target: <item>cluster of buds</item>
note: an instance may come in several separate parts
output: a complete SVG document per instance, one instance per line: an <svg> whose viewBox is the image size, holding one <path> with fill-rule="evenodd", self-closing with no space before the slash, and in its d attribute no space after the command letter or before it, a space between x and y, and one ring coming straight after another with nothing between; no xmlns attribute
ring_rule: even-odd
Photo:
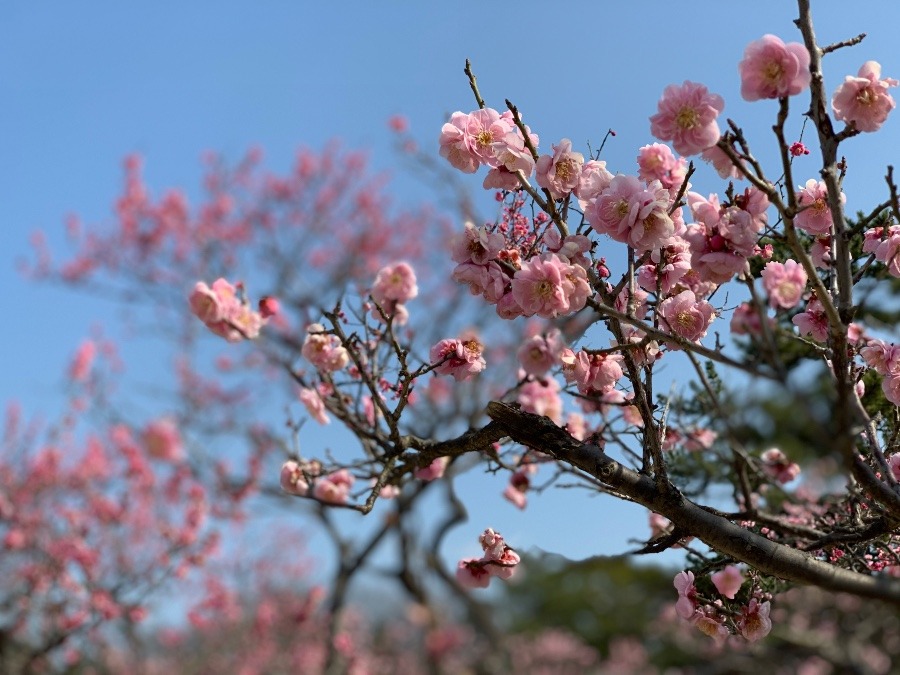
<svg viewBox="0 0 900 675"><path fill-rule="evenodd" d="M492 529L488 527L479 538L484 554L480 559L466 558L459 561L456 575L457 581L465 588L486 588L493 576L503 579L508 579L512 577L520 560L519 555L505 543L503 537Z"/></svg>

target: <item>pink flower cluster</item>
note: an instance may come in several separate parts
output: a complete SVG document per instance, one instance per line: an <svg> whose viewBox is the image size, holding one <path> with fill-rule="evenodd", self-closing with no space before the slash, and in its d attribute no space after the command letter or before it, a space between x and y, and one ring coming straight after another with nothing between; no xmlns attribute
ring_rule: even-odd
<svg viewBox="0 0 900 675"><path fill-rule="evenodd" d="M280 485L283 491L298 496L311 496L323 502L338 505L346 504L352 487L356 478L344 468L326 475L321 475L322 468L318 461L308 462L298 462L294 460L289 460L283 463L280 475ZM312 481L312 493L310 490Z"/></svg>
<svg viewBox="0 0 900 675"><path fill-rule="evenodd" d="M322 425L329 424L331 420L328 415L323 399L321 390L319 390L303 387L299 393L299 400L305 407L310 416Z"/></svg>
<svg viewBox="0 0 900 675"><path fill-rule="evenodd" d="M435 373L453 376L455 380L460 381L468 380L474 375L485 369L486 363L483 357L483 346L473 335L458 339L443 339L431 347L430 354L430 360L432 364L436 364Z"/></svg>
<svg viewBox="0 0 900 675"><path fill-rule="evenodd" d="M520 562L520 557L513 549L508 546L501 535L488 527L479 538L484 554L480 559L466 558L459 561L456 576L458 582L465 588L486 588L492 576L507 579L511 578L515 572L516 565Z"/></svg>
<svg viewBox="0 0 900 675"><path fill-rule="evenodd" d="M716 120L724 108L724 100L718 94L711 94L703 84L686 81L680 86L672 84L666 87L658 103L658 112L650 118L652 135L663 141L671 141L674 148L679 154L687 156L698 154L717 143L720 133Z"/></svg>
<svg viewBox="0 0 900 675"><path fill-rule="evenodd" d="M572 145L570 139L562 139L559 145L553 145L554 155L544 155L539 158L536 164L536 180L539 186L548 190L554 199L561 199L573 191L579 184L584 163L583 154L572 151Z"/></svg>
<svg viewBox="0 0 900 675"><path fill-rule="evenodd" d="M774 478L780 483L785 484L791 482L799 476L801 470L798 464L790 461L780 449L776 448L770 448L763 452L761 456L763 470L770 476Z"/></svg>
<svg viewBox="0 0 900 675"><path fill-rule="evenodd" d="M149 456L166 461L173 462L180 461L184 455L181 437L175 421L170 418L163 418L150 422L145 428L142 435L143 443Z"/></svg>
<svg viewBox="0 0 900 675"><path fill-rule="evenodd" d="M525 509L527 502L527 493L531 484L531 478L538 470L537 464L535 463L526 455L522 460L519 466L511 475L509 483L503 493L503 497L520 509Z"/></svg>
<svg viewBox="0 0 900 675"><path fill-rule="evenodd" d="M888 273L895 277L900 277L900 225L891 225L886 232L880 227L867 230L864 238L863 251L867 253L874 253L876 260L886 265Z"/></svg>
<svg viewBox="0 0 900 675"><path fill-rule="evenodd" d="M868 366L884 377L882 384L882 389L887 399L895 405L900 406L900 346L877 339L870 339L860 350L860 355Z"/></svg>
<svg viewBox="0 0 900 675"><path fill-rule="evenodd" d="M237 288L221 277L210 286L203 282L198 282L189 297L189 302L192 313L198 318L214 333L231 342L238 342L244 339L252 339L257 337L265 320L259 312L252 310L243 295L240 283Z"/></svg>
<svg viewBox="0 0 900 675"><path fill-rule="evenodd" d="M785 43L776 36L768 34L746 46L743 59L738 66L741 79L741 96L748 101L786 97L798 94L809 86L811 75L809 70L810 56L805 46L799 43Z"/></svg>
<svg viewBox="0 0 900 675"><path fill-rule="evenodd" d="M688 226L685 236L691 247L691 265L702 281L717 284L725 283L743 270L749 257L755 254L759 234L767 223L766 211L769 205L767 196L755 188L748 188L743 194L736 197L733 204L721 207L715 194L706 199L695 193L689 193L688 202L696 223Z"/></svg>
<svg viewBox="0 0 900 675"><path fill-rule="evenodd" d="M676 233L676 223L669 214L674 194L657 179L645 182L636 177L621 174L614 177L600 193L587 201L585 216L597 233L606 234L616 241L627 244L639 251L649 251L666 245Z"/></svg>
<svg viewBox="0 0 900 675"><path fill-rule="evenodd" d="M536 377L542 377L558 363L563 350L563 343L560 331L554 328L543 335L534 335L524 340L517 352L517 358L526 374Z"/></svg>
<svg viewBox="0 0 900 675"><path fill-rule="evenodd" d="M675 608L678 615L698 628L701 632L719 642L724 641L731 632L727 624L731 625L745 639L751 642L757 641L768 635L772 627L769 601L760 602L758 597L752 597L747 605L741 608L741 612L736 622L720 611L722 601L718 600L709 604L701 604L700 597L696 587L694 573L687 571L675 575L674 584L679 596ZM712 575L712 583L724 598L733 599L742 584L741 572L732 566L728 566L723 570Z"/></svg>
<svg viewBox="0 0 900 675"><path fill-rule="evenodd" d="M390 317L394 317L394 322L402 325L406 323L409 314L404 304L418 295L418 288L415 273L412 267L406 262L401 262L383 267L377 274L371 293L373 299L381 309L373 308L372 313L376 320L383 321Z"/></svg>
<svg viewBox="0 0 900 675"><path fill-rule="evenodd" d="M527 147L524 138L515 123L511 112L507 111L502 114L490 107L468 113L454 112L449 121L443 125L439 139L440 155L449 161L452 166L466 173L473 173L482 165L490 166L490 170L484 182L484 188L514 190L519 187L519 170L526 177L530 176L535 166L534 159ZM526 128L533 147L537 147L540 139Z"/></svg>
<svg viewBox="0 0 900 675"><path fill-rule="evenodd" d="M707 300L698 300L693 291L685 290L678 294L667 298L661 303L658 309L661 327L673 334L691 342L697 342L706 335L707 329L714 319L715 313L713 306Z"/></svg>
<svg viewBox="0 0 900 675"><path fill-rule="evenodd" d="M768 263L761 272L761 276L764 287L769 296L769 303L771 307L789 309L797 306L801 299L808 280L807 274L801 265L795 261L790 259L782 263L773 261Z"/></svg>
<svg viewBox="0 0 900 675"><path fill-rule="evenodd" d="M794 224L800 229L812 235L830 235L833 224L833 220L827 197L827 189L824 182L810 179L799 190L796 194L797 204L804 209L794 217ZM842 203L846 203L846 197L842 191L840 198Z"/></svg>
<svg viewBox="0 0 900 675"><path fill-rule="evenodd" d="M836 118L854 126L858 131L869 132L877 131L884 123L888 115L895 107L895 101L888 92L888 88L898 86L898 80L891 78L881 78L881 65L874 61L868 61L861 66L856 77L848 76L835 92L832 99L832 107Z"/></svg>
<svg viewBox="0 0 900 675"><path fill-rule="evenodd" d="M341 345L340 340L336 335L326 333L323 325L315 323L309 325L307 329L307 335L301 350L302 355L313 364L316 369L323 372L332 372L343 369L348 364L350 359L348 351Z"/></svg>
<svg viewBox="0 0 900 675"><path fill-rule="evenodd" d="M617 381L623 377L621 363L625 358L619 353L589 353L583 349L576 353L566 347L561 354L562 372L567 382L574 383L581 394L588 396L606 393L613 389Z"/></svg>

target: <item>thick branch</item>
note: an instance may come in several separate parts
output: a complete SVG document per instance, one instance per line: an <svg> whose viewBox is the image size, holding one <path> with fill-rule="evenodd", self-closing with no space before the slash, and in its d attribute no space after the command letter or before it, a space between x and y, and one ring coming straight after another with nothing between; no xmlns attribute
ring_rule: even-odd
<svg viewBox="0 0 900 675"><path fill-rule="evenodd" d="M547 418L523 412L508 404L491 401L487 410L489 416L505 428L510 438L578 468L635 501L672 521L676 528L700 539L715 550L752 566L764 573L796 583L814 585L834 592L845 592L864 597L883 600L900 606L900 584L885 577L867 576L833 566L795 549L769 540L745 529L720 516L705 510L685 497L670 483L659 485L649 477L627 468L606 455L595 445L577 441Z"/></svg>

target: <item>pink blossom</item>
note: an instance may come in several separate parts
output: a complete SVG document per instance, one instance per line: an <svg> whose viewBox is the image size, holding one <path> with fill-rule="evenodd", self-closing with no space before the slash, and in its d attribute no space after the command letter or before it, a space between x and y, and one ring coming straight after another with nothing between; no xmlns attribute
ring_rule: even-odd
<svg viewBox="0 0 900 675"><path fill-rule="evenodd" d="M762 467L765 472L782 484L788 483L794 480L800 473L800 468L798 464L792 462L786 457L782 451L777 448L770 448L762 453L761 458L763 463Z"/></svg>
<svg viewBox="0 0 900 675"><path fill-rule="evenodd" d="M740 168L736 166L729 156L718 145L714 145L704 150L701 154L701 159L711 164L716 171L720 178L742 180L744 175Z"/></svg>
<svg viewBox="0 0 900 675"><path fill-rule="evenodd" d="M888 401L895 405L900 406L900 376L892 374L883 379L882 384L882 390Z"/></svg>
<svg viewBox="0 0 900 675"><path fill-rule="evenodd" d="M697 607L697 602L696 598L697 592L694 582L694 576L693 572L687 571L682 571L675 576L673 584L678 592L679 598L676 604L676 611L681 618L686 619L691 619L695 612Z"/></svg>
<svg viewBox="0 0 900 675"><path fill-rule="evenodd" d="M482 355L484 346L472 336L467 339L444 339L435 344L430 351L430 360L432 364L439 364L435 369L435 373L453 376L458 382L470 379L472 375L479 373L486 367L486 363Z"/></svg>
<svg viewBox="0 0 900 675"><path fill-rule="evenodd" d="M494 167L499 166L499 161L495 155L494 144L503 140L505 136L516 128L509 113L500 114L496 110L489 108L485 108L471 112L467 118L465 128L465 139L470 152L482 163Z"/></svg>
<svg viewBox="0 0 900 675"><path fill-rule="evenodd" d="M283 464L280 475L280 485L283 491L300 496L306 496L309 490L309 486L303 474L303 471L299 463L293 460L288 460Z"/></svg>
<svg viewBox="0 0 900 675"><path fill-rule="evenodd" d="M535 166L537 184L550 191L551 195L554 199L561 199L570 193L579 183L584 162L583 154L572 151L572 142L568 139L562 139L559 145L553 145L554 155L544 155L539 158Z"/></svg>
<svg viewBox="0 0 900 675"><path fill-rule="evenodd" d="M308 388L301 388L299 395L299 399L305 407L310 416L320 424L329 424L331 420L328 415L322 398L316 390Z"/></svg>
<svg viewBox="0 0 900 675"><path fill-rule="evenodd" d="M599 160L589 160L583 164L578 183L574 190L575 195L579 198L582 209L586 208L587 201L595 198L601 194L609 185L614 177L612 173L606 168L606 162Z"/></svg>
<svg viewBox="0 0 900 675"><path fill-rule="evenodd" d="M860 355L869 367L874 369L878 373L883 375L900 373L900 347L894 344L885 342L878 339L869 339L865 346L860 349Z"/></svg>
<svg viewBox="0 0 900 675"><path fill-rule="evenodd" d="M325 372L332 372L342 369L349 363L350 357L346 349L341 345L340 340L336 335L324 333L324 327L320 324L311 324L307 329L307 335L301 350L302 355L308 360L319 370Z"/></svg>
<svg viewBox="0 0 900 675"><path fill-rule="evenodd" d="M732 333L736 335L760 335L762 332L762 324L759 313L753 305L745 302L736 307L732 316L730 327ZM767 318L770 325L772 324L772 320Z"/></svg>
<svg viewBox="0 0 900 675"><path fill-rule="evenodd" d="M482 560L474 558L465 558L459 561L456 573L456 580L465 588L487 588L490 582L491 575L484 564Z"/></svg>
<svg viewBox="0 0 900 675"><path fill-rule="evenodd" d="M520 405L523 411L550 418L556 424L562 424L562 411L563 405L559 394L561 385L554 379L550 378L545 380L532 380L527 382L520 387L517 397L517 401Z"/></svg>
<svg viewBox="0 0 900 675"><path fill-rule="evenodd" d="M698 301L692 291L687 290L666 299L660 304L658 310L661 315L661 325L674 334L692 342L698 342L705 334L714 317L714 311L712 305L704 300Z"/></svg>
<svg viewBox="0 0 900 675"><path fill-rule="evenodd" d="M796 314L792 319L792 323L797 326L801 335L810 336L816 341L823 342L827 340L830 329L828 319L821 304L814 295L809 300L806 308L804 312Z"/></svg>
<svg viewBox="0 0 900 675"><path fill-rule="evenodd" d="M769 617L770 611L770 605L769 601L760 603L754 598L750 600L748 606L742 610L741 618L738 621L737 626L742 636L749 641L753 642L763 638L768 635L772 627L772 623Z"/></svg>
<svg viewBox="0 0 900 675"><path fill-rule="evenodd" d="M695 613L691 620L695 627L700 630L703 634L713 639L718 643L722 642L728 637L729 632L726 626L721 622L721 618L712 610L710 611L699 611Z"/></svg>
<svg viewBox="0 0 900 675"><path fill-rule="evenodd" d="M318 479L315 484L313 494L315 498L326 503L337 504L346 504L351 489L355 481L354 477L346 469L342 469Z"/></svg>
<svg viewBox="0 0 900 675"><path fill-rule="evenodd" d="M612 389L617 381L623 377L623 372L620 364L624 357L620 354L591 354L581 349L577 354L568 348L563 350L560 359L562 363L563 374L568 382L575 383L580 393L587 395L604 392Z"/></svg>
<svg viewBox="0 0 900 675"><path fill-rule="evenodd" d="M189 303L192 313L203 322L207 324L215 323L221 321L224 317L224 312L218 294L204 282L197 282L194 289L189 297Z"/></svg>
<svg viewBox="0 0 900 675"><path fill-rule="evenodd" d="M149 423L143 431L142 439L147 453L152 457L170 462L179 461L183 456L183 449L181 437L174 419L168 418L161 418Z"/></svg>
<svg viewBox="0 0 900 675"><path fill-rule="evenodd" d="M481 162L478 156L470 149L465 133L468 125L468 115L461 112L456 112L451 115L450 121L442 126L439 142L440 148L440 155L448 160L453 167L465 173L474 173L478 168Z"/></svg>
<svg viewBox="0 0 900 675"><path fill-rule="evenodd" d="M545 318L555 318L560 315L575 312L583 308L590 293L585 270L580 265L571 265L555 254L550 253L527 260L515 274L512 281L512 294L515 301L525 316L538 315Z"/></svg>
<svg viewBox="0 0 900 675"><path fill-rule="evenodd" d="M720 594L729 599L733 599L743 583L743 576L740 570L734 565L728 565L723 569L711 575L711 580Z"/></svg>
<svg viewBox="0 0 900 675"><path fill-rule="evenodd" d="M452 239L451 253L452 259L458 263L473 263L477 265L485 265L496 257L506 244L503 234L496 232L489 232L485 226L476 228L472 222L466 222L464 232L457 235Z"/></svg>
<svg viewBox="0 0 900 675"><path fill-rule="evenodd" d="M414 473L415 477L425 482L429 482L440 478L442 478L449 463L449 457L436 457L430 464L422 468L416 469Z"/></svg>
<svg viewBox="0 0 900 675"><path fill-rule="evenodd" d="M492 149L498 164L492 171L502 171L510 176L510 189L518 189L520 177L515 172L522 171L527 178L535 168L535 161L520 132L517 128L515 131L507 133L499 140L494 142ZM537 146L537 137L532 134L532 145Z"/></svg>
<svg viewBox="0 0 900 675"><path fill-rule="evenodd" d="M895 453L888 458L888 463L892 474L895 480L900 481L900 453Z"/></svg>
<svg viewBox="0 0 900 675"><path fill-rule="evenodd" d="M540 377L547 373L557 363L562 350L562 339L559 329L553 329L545 335L535 335L525 340L517 352L517 357L525 372L536 377Z"/></svg>
<svg viewBox="0 0 900 675"><path fill-rule="evenodd" d="M263 296L258 303L258 309L259 313L264 320L278 315L281 311L280 303L277 298L269 296Z"/></svg>
<svg viewBox="0 0 900 675"><path fill-rule="evenodd" d="M827 189L824 182L811 179L796 193L797 205L804 209L794 217L794 224L803 231L813 235L825 235L830 234L833 223L832 213L828 204ZM842 204L846 202L846 197L842 191L840 196Z"/></svg>
<svg viewBox="0 0 900 675"><path fill-rule="evenodd" d="M741 96L748 101L786 97L798 94L809 86L811 77L809 69L810 57L806 47L799 43L785 43L776 36L768 34L759 40L752 42L746 47L743 60L738 65L741 78Z"/></svg>
<svg viewBox="0 0 900 675"><path fill-rule="evenodd" d="M658 104L659 112L650 118L652 135L663 141L671 141L674 148L679 154L687 156L699 153L715 144L720 136L719 128L716 122L717 115L724 109L724 101L720 96L710 93L704 85L687 81L680 86L672 84L666 87Z"/></svg>
<svg viewBox="0 0 900 675"><path fill-rule="evenodd" d="M843 121L860 131L867 132L877 131L885 122L888 115L895 107L895 102L887 90L898 85L898 80L891 78L881 78L881 65L875 61L867 61L861 67L856 77L848 76L835 92L832 99L832 106L836 119Z"/></svg>
<svg viewBox="0 0 900 675"><path fill-rule="evenodd" d="M637 161L639 169L638 177L648 183L657 180L668 190L674 190L673 195L680 189L687 173L687 161L682 157L676 158L671 149L666 145L657 143L640 147Z"/></svg>
<svg viewBox="0 0 900 675"><path fill-rule="evenodd" d="M386 266L377 272L372 291L373 299L380 305L391 303L405 303L419 295L414 271L408 263L402 262Z"/></svg>
<svg viewBox="0 0 900 675"><path fill-rule="evenodd" d="M896 277L900 277L900 226L892 226L889 230L887 238L880 241L877 245L874 252L876 260L885 264L890 275Z"/></svg>
<svg viewBox="0 0 900 675"><path fill-rule="evenodd" d="M801 265L795 261L788 259L784 264L774 261L767 263L761 274L763 285L769 296L770 307L790 309L798 305L805 289L808 278L807 274Z"/></svg>
<svg viewBox="0 0 900 675"><path fill-rule="evenodd" d="M69 369L69 377L74 382L84 382L88 377L97 352L96 345L93 340L85 340L79 347L73 359Z"/></svg>
<svg viewBox="0 0 900 675"><path fill-rule="evenodd" d="M672 524L669 519L661 515L651 511L649 515L649 524L651 531L651 539L657 539L669 533L672 528Z"/></svg>

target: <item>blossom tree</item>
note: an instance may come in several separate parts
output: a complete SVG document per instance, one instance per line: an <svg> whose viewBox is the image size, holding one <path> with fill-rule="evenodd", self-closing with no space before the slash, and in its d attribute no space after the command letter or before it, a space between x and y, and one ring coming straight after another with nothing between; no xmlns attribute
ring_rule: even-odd
<svg viewBox="0 0 900 675"><path fill-rule="evenodd" d="M900 209L892 167L886 169L884 199L849 217L841 181L853 168L853 139L887 124L897 83L870 60L828 96L822 66L830 53L862 44L864 35L826 46L817 44L808 0L798 0L798 42L767 35L748 45L737 67L742 99L758 107L774 100L774 166L763 166L739 123L721 117L727 101L691 80L665 87L648 126L658 142L638 149L636 167L608 167L601 154L562 138L541 154L539 137L510 100L503 112L488 106L469 63L465 71L478 109L453 113L440 130L437 152L455 170L471 175L487 167L483 185L500 197L500 215L489 221L461 220L452 233L422 218L387 224L369 190L351 199L365 233L327 215L346 185L329 189L335 165L303 154L289 179L254 178L252 157L231 174L213 170L208 180L210 201L194 215L176 193L152 204L131 164L117 232L108 238L86 237L75 260L54 272L64 280L89 284L100 270L128 296L144 282L191 308L187 346L199 325L243 354L266 380L286 379L312 420L323 425L335 419L358 440L356 451L337 454L290 444L275 429L254 427L257 447L284 450L279 469L251 452L253 476L315 515L336 544L339 559L329 600L321 668L336 673L353 662L345 639L347 587L378 546L391 537L399 557L395 578L417 604L434 606L435 594L419 577L428 569L465 605L470 619L494 650L487 671L510 667L510 652L475 590L519 574L522 556L486 521L472 530L481 547L449 569L436 556L447 530L465 518L453 484L474 467L505 476L506 498L524 509L538 474L545 487L574 485L648 509L651 525L637 553L684 549L687 567L673 578L672 613L715 644L760 642L774 629L778 597L797 585L900 605L900 450L900 361L881 307L899 273ZM756 423L745 392L759 383L787 405L815 449L802 454L747 431ZM224 430L235 431L245 403L203 380L194 364L181 363L182 395L194 424L219 415ZM340 531L334 513L350 510L368 516L384 501L392 513L358 544ZM446 518L424 534L413 516L421 496L439 490L445 495ZM692 372L691 397L660 393L660 363ZM694 189L694 154L713 165L721 181L705 196ZM239 281L233 272L253 249L267 262L265 273ZM478 299L480 310L460 320L459 297L441 289L460 289ZM148 448L162 448L172 427L161 422L148 432ZM441 280L430 277L440 256L456 265ZM242 484L219 468L219 488L237 490ZM52 277L53 265L42 256L36 271Z"/></svg>

